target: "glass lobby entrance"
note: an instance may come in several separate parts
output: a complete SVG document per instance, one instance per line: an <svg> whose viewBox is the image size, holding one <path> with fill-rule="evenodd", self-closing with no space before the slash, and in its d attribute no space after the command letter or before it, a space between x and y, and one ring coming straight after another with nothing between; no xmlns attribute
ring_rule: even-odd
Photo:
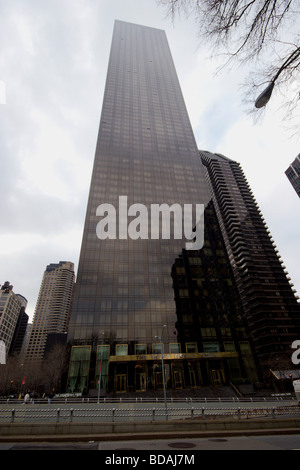
<svg viewBox="0 0 300 470"><path fill-rule="evenodd" d="M119 355L110 356L108 344L97 347L97 353L92 357L90 346L74 346L72 349L68 381L68 391L74 393L88 393L89 389L97 389L101 380L101 387L103 391L108 393L143 392L150 390L163 390L163 379L161 354ZM242 377L238 366L238 356L236 352L206 353L164 354L163 361L166 388L170 390L178 390L186 388L197 388L203 386L221 386L238 377Z"/></svg>

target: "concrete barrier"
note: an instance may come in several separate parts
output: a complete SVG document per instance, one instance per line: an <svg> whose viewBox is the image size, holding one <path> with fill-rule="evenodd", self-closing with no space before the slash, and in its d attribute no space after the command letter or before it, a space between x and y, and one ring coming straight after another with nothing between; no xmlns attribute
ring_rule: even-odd
<svg viewBox="0 0 300 470"><path fill-rule="evenodd" d="M132 438L146 439L152 436L161 438L166 437L198 437L215 434L232 435L241 434L246 435L253 434L296 433L300 432L300 418L286 418L240 420L236 419L200 420L184 420L124 422L106 422L62 423L6 423L0 424L0 442L12 440L17 441L32 440L30 441L47 440L86 440L91 438L101 440L128 439Z"/></svg>

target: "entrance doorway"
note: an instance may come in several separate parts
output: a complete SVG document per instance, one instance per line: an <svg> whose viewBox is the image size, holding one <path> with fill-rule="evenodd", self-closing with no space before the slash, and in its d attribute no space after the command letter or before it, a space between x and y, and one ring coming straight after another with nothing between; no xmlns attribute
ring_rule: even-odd
<svg viewBox="0 0 300 470"><path fill-rule="evenodd" d="M117 374L115 377L115 388L116 392L126 392L127 390L127 375L125 374Z"/></svg>
<svg viewBox="0 0 300 470"><path fill-rule="evenodd" d="M194 361L188 363L189 382L189 386L193 388L196 388L203 384L202 377L202 375L200 367L200 361Z"/></svg>
<svg viewBox="0 0 300 470"><path fill-rule="evenodd" d="M163 390L163 376L162 372L155 372L155 386L156 390Z"/></svg>
<svg viewBox="0 0 300 470"><path fill-rule="evenodd" d="M194 388L197 386L196 382L196 378L195 371L191 369L189 369L190 383L191 387Z"/></svg>
<svg viewBox="0 0 300 470"><path fill-rule="evenodd" d="M219 386L224 384L224 374L223 370L219 369L211 369L213 370L209 370L209 375L210 383L214 386Z"/></svg>
<svg viewBox="0 0 300 470"><path fill-rule="evenodd" d="M175 389L182 389L182 373L180 371L176 371L176 369L173 374L174 378L174 385Z"/></svg>
<svg viewBox="0 0 300 470"><path fill-rule="evenodd" d="M147 376L146 372L139 372L141 373L136 373L136 390L141 391L146 391L147 387Z"/></svg>

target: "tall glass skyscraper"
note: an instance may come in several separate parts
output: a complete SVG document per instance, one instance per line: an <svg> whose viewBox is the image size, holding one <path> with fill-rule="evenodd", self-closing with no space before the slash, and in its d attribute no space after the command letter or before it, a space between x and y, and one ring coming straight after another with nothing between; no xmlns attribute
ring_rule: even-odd
<svg viewBox="0 0 300 470"><path fill-rule="evenodd" d="M214 207L206 168L200 157L165 34L162 30L116 21L114 29L94 163L75 290L68 332L68 342L71 348L67 390L71 392L83 392L97 388L116 392L158 390L163 388L164 369L167 388L198 387L204 385L221 385L230 381L257 380L255 357L232 267L232 256L225 249L218 206ZM208 223L202 240L196 224L201 212L196 210L201 204L205 208ZM192 248L189 239L194 226L196 243ZM189 216L188 207L192 211L193 224ZM198 252L204 241L203 253ZM162 350L165 365L162 369Z"/></svg>
<svg viewBox="0 0 300 470"><path fill-rule="evenodd" d="M151 234L151 204L180 204L182 208L187 204L206 204L209 199L209 191L193 133L165 34L162 30L116 21L113 36L89 197L72 311L69 327L69 341L74 345L92 344L95 340L110 346L122 374L126 374L121 355L127 356L161 351L159 341L155 336L161 336L165 345L165 352L169 352L169 344L177 342L175 327L176 317L171 271L175 259L184 247L187 239L174 239L172 227L169 239ZM117 229L116 238L103 240L97 236L96 229L101 219L97 214L97 207L102 204L112 204L118 210L121 196L122 205L126 201L128 209L132 204L142 204L147 207L149 215L149 239L122 238ZM128 226L133 218L128 216ZM76 352L82 354L82 349ZM88 349L85 357L89 356Z"/></svg>

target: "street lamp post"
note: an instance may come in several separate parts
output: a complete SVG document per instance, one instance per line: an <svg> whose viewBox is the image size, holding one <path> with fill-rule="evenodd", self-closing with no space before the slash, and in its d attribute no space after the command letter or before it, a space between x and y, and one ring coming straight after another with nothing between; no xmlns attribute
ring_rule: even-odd
<svg viewBox="0 0 300 470"><path fill-rule="evenodd" d="M103 347L104 332L102 332L101 352L100 356L99 373L99 378L98 385L99 383L98 390L98 405L100 402L100 395L101 383L102 365Z"/></svg>
<svg viewBox="0 0 300 470"><path fill-rule="evenodd" d="M161 358L162 366L163 384L164 394L165 412L166 420L168 420L167 404L166 393L165 373L164 369L163 352L163 348L162 337L158 336L156 336L154 337L160 340L161 350ZM167 325L163 325L163 328L167 327L165 326Z"/></svg>
<svg viewBox="0 0 300 470"><path fill-rule="evenodd" d="M282 64L273 78L270 82L266 89L261 93L255 102L255 107L257 108L261 108L265 106L269 101L271 97L275 83L278 78L282 72L286 70L294 63L299 60L300 52L300 47L296 47L292 52Z"/></svg>
<svg viewBox="0 0 300 470"><path fill-rule="evenodd" d="M255 106L256 108L260 108L264 107L267 104L271 97L273 90L275 82L276 81L272 81L268 86L259 96L255 102Z"/></svg>

